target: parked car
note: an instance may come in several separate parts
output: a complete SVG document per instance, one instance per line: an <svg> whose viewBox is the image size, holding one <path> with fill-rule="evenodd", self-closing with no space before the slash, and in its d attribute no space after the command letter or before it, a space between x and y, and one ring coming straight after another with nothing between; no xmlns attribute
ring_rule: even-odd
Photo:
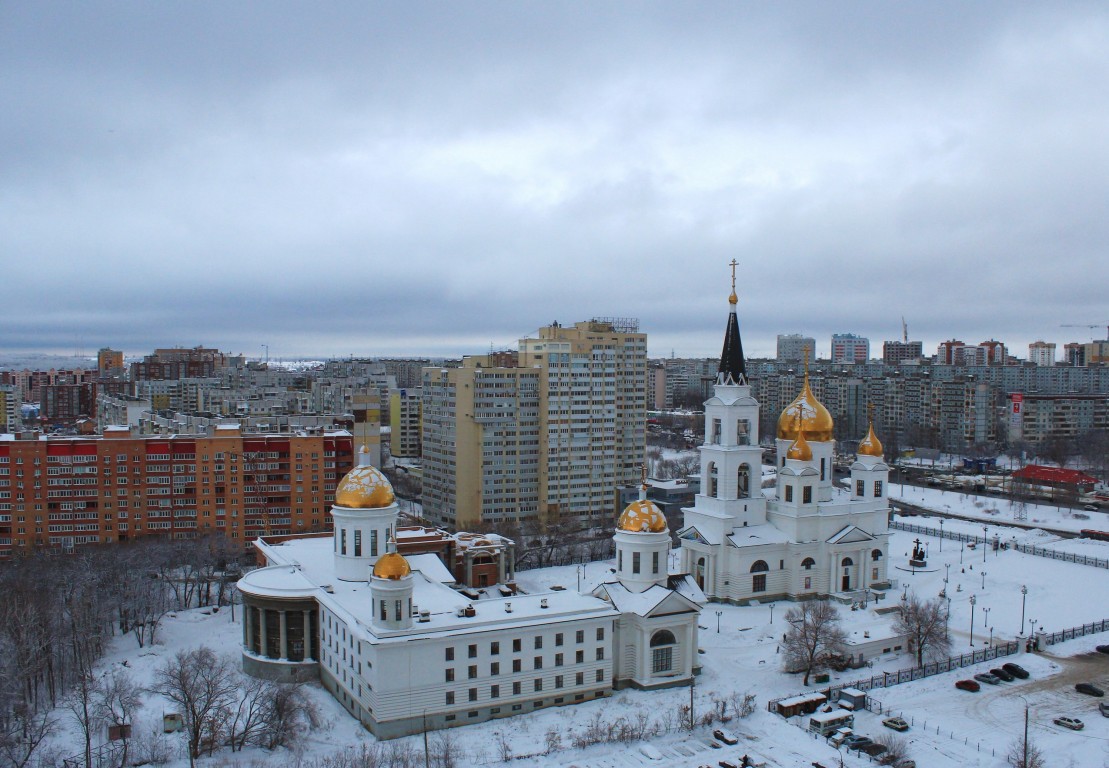
<svg viewBox="0 0 1109 768"><path fill-rule="evenodd" d="M990 674L992 674L996 677L1005 682L1012 682L1016 678L1012 674L1003 668L999 667L1000 668L994 668L990 670Z"/></svg>
<svg viewBox="0 0 1109 768"><path fill-rule="evenodd" d="M1100 702L1098 706L1100 714L1105 717L1109 717L1109 702Z"/></svg>
<svg viewBox="0 0 1109 768"><path fill-rule="evenodd" d="M844 747L848 749L859 749L868 744L872 743L872 739L864 735L857 734L853 734L844 740Z"/></svg>
<svg viewBox="0 0 1109 768"><path fill-rule="evenodd" d="M1097 645L1096 650L1101 653L1109 654L1109 645Z"/></svg>
<svg viewBox="0 0 1109 768"><path fill-rule="evenodd" d="M980 689L980 685L976 682L972 680L960 680L955 683L955 687L959 689L971 692L978 692Z"/></svg>
<svg viewBox="0 0 1109 768"><path fill-rule="evenodd" d="M883 720L882 724L887 727L899 732L903 732L909 730L909 724L902 717L891 717Z"/></svg>
<svg viewBox="0 0 1109 768"><path fill-rule="evenodd" d="M722 760L717 763L722 768L739 768L736 764L727 760Z"/></svg>
<svg viewBox="0 0 1109 768"><path fill-rule="evenodd" d="M888 747L879 743L871 742L860 747L859 751L867 754L872 757L876 757L888 751Z"/></svg>
<svg viewBox="0 0 1109 768"><path fill-rule="evenodd" d="M1069 717L1058 717L1053 720L1054 724L1073 730L1081 730L1084 728L1084 724L1080 719Z"/></svg>
<svg viewBox="0 0 1109 768"><path fill-rule="evenodd" d="M1102 689L1091 683L1083 682L1075 685L1075 689L1077 692L1097 697L1104 697L1104 692Z"/></svg>
<svg viewBox="0 0 1109 768"><path fill-rule="evenodd" d="M721 729L717 729L712 732L715 738L728 745L736 745L738 742L738 738L729 732Z"/></svg>
<svg viewBox="0 0 1109 768"><path fill-rule="evenodd" d="M995 676L989 673L979 673L974 675L974 679L980 682L992 685L1000 685L1001 680Z"/></svg>
<svg viewBox="0 0 1109 768"><path fill-rule="evenodd" d="M1023 667L1015 663L1010 662L1002 665L1002 668L1018 679L1028 679L1030 675Z"/></svg>
<svg viewBox="0 0 1109 768"><path fill-rule="evenodd" d="M853 730L847 727L843 727L836 730L828 739L830 744L837 749L841 747L847 738L853 735Z"/></svg>

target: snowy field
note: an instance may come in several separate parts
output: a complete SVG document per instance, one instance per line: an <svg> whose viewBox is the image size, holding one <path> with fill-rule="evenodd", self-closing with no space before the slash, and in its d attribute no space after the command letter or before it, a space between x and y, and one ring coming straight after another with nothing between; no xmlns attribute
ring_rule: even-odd
<svg viewBox="0 0 1109 768"><path fill-rule="evenodd" d="M751 691L758 699L755 714L725 726L741 738L738 746L712 749L711 727L685 732L677 728L678 709L689 702L689 688L653 692L621 691L606 700L543 710L532 714L449 730L458 754L457 765L501 765L504 754L513 755L508 764L560 768L698 767L727 759L738 763L743 753L768 766L839 765L839 754L821 740L812 740L803 730L805 717L787 721L766 711L767 700L803 691L800 676L780 672L778 648L790 603L743 607L707 604L700 620L703 671L694 688L694 712L706 712L714 699ZM995 662L873 692L876 699L914 724L905 737L919 766L1001 768L1012 741L1023 728L1023 707L1029 706L1032 737L1049 757L1049 766L1109 767L1109 718L1099 717L1094 699L1076 694L1072 683L1083 680L1109 684L1109 655L1091 653L1095 644L1109 642L1108 632L1013 658L1032 672L1032 679L988 687L976 694L955 690L954 681L999 664ZM916 536L898 532L890 539L891 574L901 582L876 606L886 608L907 589L925 598L936 597L949 577L950 626L955 654L971 650L971 595L975 595L973 642L977 650L990 640L1018 638L1022 615L1049 631L1109 617L1109 571L1007 551L968 550L949 540L921 537L928 550L928 567L914 572L900 570ZM157 645L139 650L129 638L118 638L102 668L123 664L141 682L149 685L155 668L175 652L204 644L229 654L237 653L242 624L226 609L185 611L166 620ZM324 725L299 744L295 752L223 751L199 762L209 766L292 765L297 758L313 759L375 741L319 685L312 685L310 693L323 714ZM614 722L620 720L655 724L662 732L644 744L604 744L573 750L573 735L583 733L591 721ZM525 591L543 591L555 585L576 589L580 571L573 566L522 572L518 578ZM158 732L168 703L151 694L135 728L136 735ZM913 666L907 656L878 659L872 669L833 673L833 683ZM847 631L880 620L872 603L868 610L841 610ZM856 730L876 738L884 731L877 714L859 713ZM63 710L57 716L66 729L58 736L71 746L64 754L80 752L79 739ZM180 736L164 736L175 758L166 765L177 768L188 765ZM1082 732L1065 731L1050 722L1061 714L1080 717L1087 725ZM411 737L390 743L397 749L409 748L423 766L423 738ZM591 563L584 568L584 583L601 577L612 563ZM869 757L843 754L844 766L871 765ZM1090 554L1109 558L1109 544L1089 542ZM553 733L561 747L545 754ZM1021 584L1029 588L1022 608Z"/></svg>

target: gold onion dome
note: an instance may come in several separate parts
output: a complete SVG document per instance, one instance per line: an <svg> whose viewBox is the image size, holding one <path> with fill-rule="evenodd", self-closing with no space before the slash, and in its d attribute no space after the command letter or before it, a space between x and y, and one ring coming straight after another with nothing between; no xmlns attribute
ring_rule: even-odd
<svg viewBox="0 0 1109 768"><path fill-rule="evenodd" d="M368 455L364 445L359 458L359 465L354 467L342 480L336 488L334 505L356 509L375 509L387 507L394 503L395 497L392 487L388 480L379 470L368 463Z"/></svg>
<svg viewBox="0 0 1109 768"><path fill-rule="evenodd" d="M811 461L813 457L812 450L806 439L803 430L797 434L794 441L787 450L786 457L788 459L807 461Z"/></svg>
<svg viewBox="0 0 1109 768"><path fill-rule="evenodd" d="M881 458L884 454L882 443L878 439L873 429L873 423L870 423L867 436L859 443L857 454Z"/></svg>
<svg viewBox="0 0 1109 768"><path fill-rule="evenodd" d="M617 530L629 532L650 532L655 533L667 531L667 523L664 514L652 501L642 498L630 503L621 514L617 524Z"/></svg>
<svg viewBox="0 0 1109 768"><path fill-rule="evenodd" d="M777 429L777 438L782 439L795 440L802 430L806 439L824 442L833 440L834 423L830 413L811 391L807 373L806 374L802 391L792 403L784 409L779 419Z"/></svg>
<svg viewBox="0 0 1109 768"><path fill-rule="evenodd" d="M375 578L385 579L394 581L399 580L407 576L411 573L411 569L406 559L401 555L395 551L386 553L377 560L373 567L372 574Z"/></svg>

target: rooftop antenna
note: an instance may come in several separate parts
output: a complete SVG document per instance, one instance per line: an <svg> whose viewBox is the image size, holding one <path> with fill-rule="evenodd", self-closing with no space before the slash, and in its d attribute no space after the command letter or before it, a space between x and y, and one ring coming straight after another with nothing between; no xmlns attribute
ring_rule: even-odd
<svg viewBox="0 0 1109 768"><path fill-rule="evenodd" d="M908 341L907 324L905 320L904 316L902 316L903 338L903 342L907 343Z"/></svg>

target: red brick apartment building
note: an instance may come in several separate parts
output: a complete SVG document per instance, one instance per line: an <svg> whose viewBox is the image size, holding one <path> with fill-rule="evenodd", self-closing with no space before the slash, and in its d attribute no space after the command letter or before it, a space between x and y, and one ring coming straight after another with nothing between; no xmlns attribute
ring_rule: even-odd
<svg viewBox="0 0 1109 768"><path fill-rule="evenodd" d="M165 436L133 437L127 428L109 428L102 437L40 437L0 440L0 560L24 553L36 547L69 550L82 545L125 541L143 536L190 538L220 532L246 548L258 537L331 529L330 511L337 483L353 466L352 436L344 431L304 435L242 435L237 427L218 429L213 436Z"/></svg>

